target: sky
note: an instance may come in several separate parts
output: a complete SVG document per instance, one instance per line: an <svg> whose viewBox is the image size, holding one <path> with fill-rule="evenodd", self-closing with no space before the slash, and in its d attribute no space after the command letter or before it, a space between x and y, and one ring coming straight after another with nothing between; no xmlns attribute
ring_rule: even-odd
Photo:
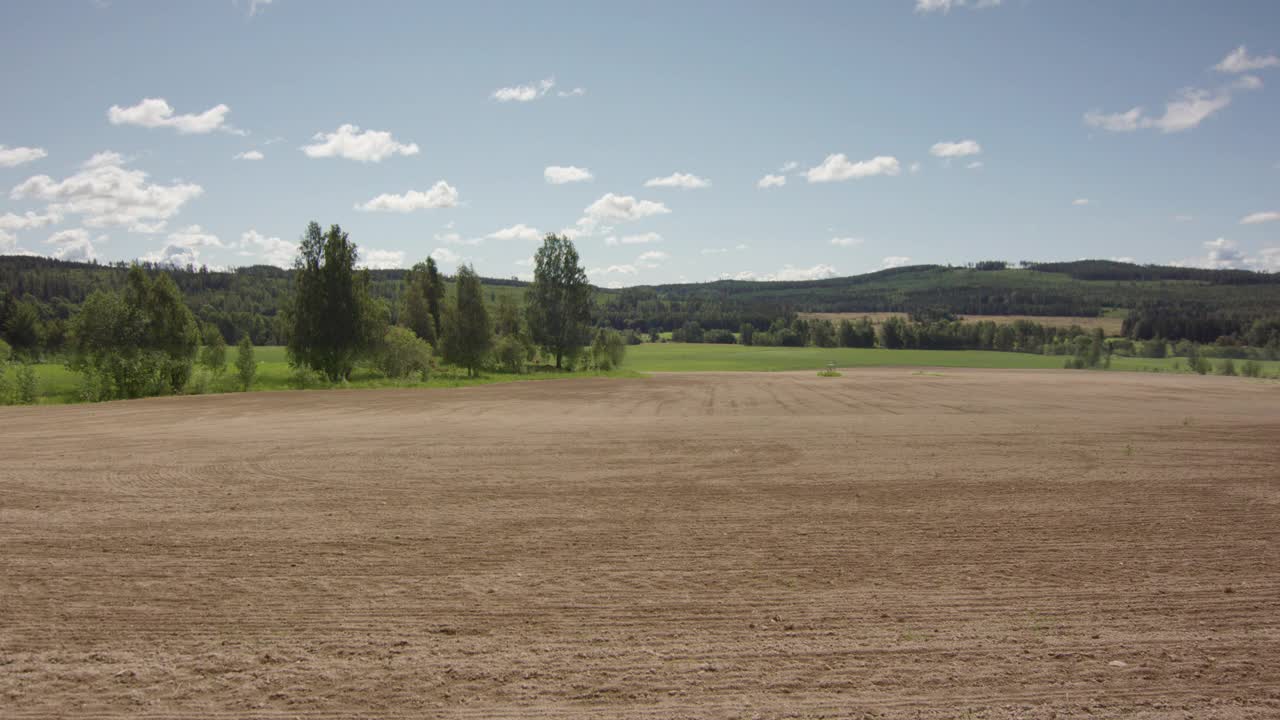
<svg viewBox="0 0 1280 720"><path fill-rule="evenodd" d="M859 274L907 264L1095 258L1280 272L1280 3L1185 0L866 0L858 2L452 3L304 0L13 2L0 3L0 254L32 253L68 259L147 260L223 268L265 263L288 267L308 221L343 226L370 267L408 267L432 255L447 273L465 261L486 277L531 277L531 257L548 231L571 236L593 283L608 286L742 279L805 279Z"/></svg>

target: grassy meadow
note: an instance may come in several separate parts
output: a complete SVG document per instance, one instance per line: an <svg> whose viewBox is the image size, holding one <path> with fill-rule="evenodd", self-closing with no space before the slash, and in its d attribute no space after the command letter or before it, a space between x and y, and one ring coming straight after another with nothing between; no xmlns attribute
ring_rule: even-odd
<svg viewBox="0 0 1280 720"><path fill-rule="evenodd" d="M300 378L288 364L283 346L255 347L258 371L253 390L272 391L301 389L414 387L419 388L457 387L515 381L558 379L589 376L632 377L651 372L747 371L760 372L821 370L831 363L840 368L875 367L927 367L1015 369L1061 369L1067 357L991 351L943 350L897 350L846 348L786 347L750 347L738 345L670 343L646 343L629 347L621 369L609 372L560 372L541 370L527 374L487 373L472 379L456 368L439 368L426 382L388 379L369 367L358 367L349 383L333 385L311 378ZM80 377L60 363L44 363L36 365L41 404L56 404L79 402ZM1145 359L1114 356L1111 371L1188 372L1186 358ZM219 377L209 376L204 391L212 393L238 391L234 375L234 348L230 348L228 370ZM1280 361L1261 362L1265 377L1280 377ZM1215 371L1222 360L1212 360ZM1235 361L1237 372L1244 361Z"/></svg>

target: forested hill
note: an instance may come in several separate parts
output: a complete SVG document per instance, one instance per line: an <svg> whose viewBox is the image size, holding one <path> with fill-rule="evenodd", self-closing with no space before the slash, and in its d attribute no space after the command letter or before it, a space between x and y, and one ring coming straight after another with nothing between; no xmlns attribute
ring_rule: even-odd
<svg viewBox="0 0 1280 720"><path fill-rule="evenodd" d="M795 312L944 311L959 314L1096 316L1111 310L1140 310L1135 320L1159 323L1138 332L1213 339L1236 331L1256 319L1280 315L1280 274L1143 265L1097 260L1055 263L1024 262L1017 270L1001 262L984 262L964 267L918 265L847 277L791 282L728 280L696 284L658 285L596 291L600 321L618 328L673 329L694 320L706 328L736 329L743 321L766 327L772 320ZM193 268L167 268L199 319L219 326L231 341L247 330L257 344L279 342L275 319L290 287L291 271L268 266L253 266L224 272ZM29 299L38 303L45 318L67 318L94 289L116 289L122 285L127 266L74 263L38 257L0 256L0 304ZM372 270L372 294L387 301L395 313L405 270ZM488 297L523 292L524 283L511 279L484 279Z"/></svg>

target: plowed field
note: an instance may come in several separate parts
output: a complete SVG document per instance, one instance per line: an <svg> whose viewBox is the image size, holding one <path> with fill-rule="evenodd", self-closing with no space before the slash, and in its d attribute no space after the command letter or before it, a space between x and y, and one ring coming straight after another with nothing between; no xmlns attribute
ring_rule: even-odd
<svg viewBox="0 0 1280 720"><path fill-rule="evenodd" d="M1280 716L1280 385L1237 378L1077 372L872 369L824 379L812 374L699 374L507 384L464 389L261 393L0 410L0 717L114 718L521 718L1044 717L1235 718Z"/></svg>

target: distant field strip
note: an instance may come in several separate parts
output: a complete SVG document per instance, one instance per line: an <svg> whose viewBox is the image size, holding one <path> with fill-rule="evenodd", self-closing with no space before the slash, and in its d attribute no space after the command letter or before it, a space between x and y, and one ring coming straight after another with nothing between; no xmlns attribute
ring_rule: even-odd
<svg viewBox="0 0 1280 720"><path fill-rule="evenodd" d="M1011 324L1019 320L1027 320L1048 327L1070 327L1074 325L1089 331L1098 326L1109 336L1120 336L1124 318L1118 317L1031 316L1027 315L957 315L958 318L967 322L989 321L999 324ZM855 320L866 317L874 324L879 324L891 317L907 318L909 314L898 312L885 312L805 313L798 313L799 317L806 319L825 319L837 322L844 319Z"/></svg>

